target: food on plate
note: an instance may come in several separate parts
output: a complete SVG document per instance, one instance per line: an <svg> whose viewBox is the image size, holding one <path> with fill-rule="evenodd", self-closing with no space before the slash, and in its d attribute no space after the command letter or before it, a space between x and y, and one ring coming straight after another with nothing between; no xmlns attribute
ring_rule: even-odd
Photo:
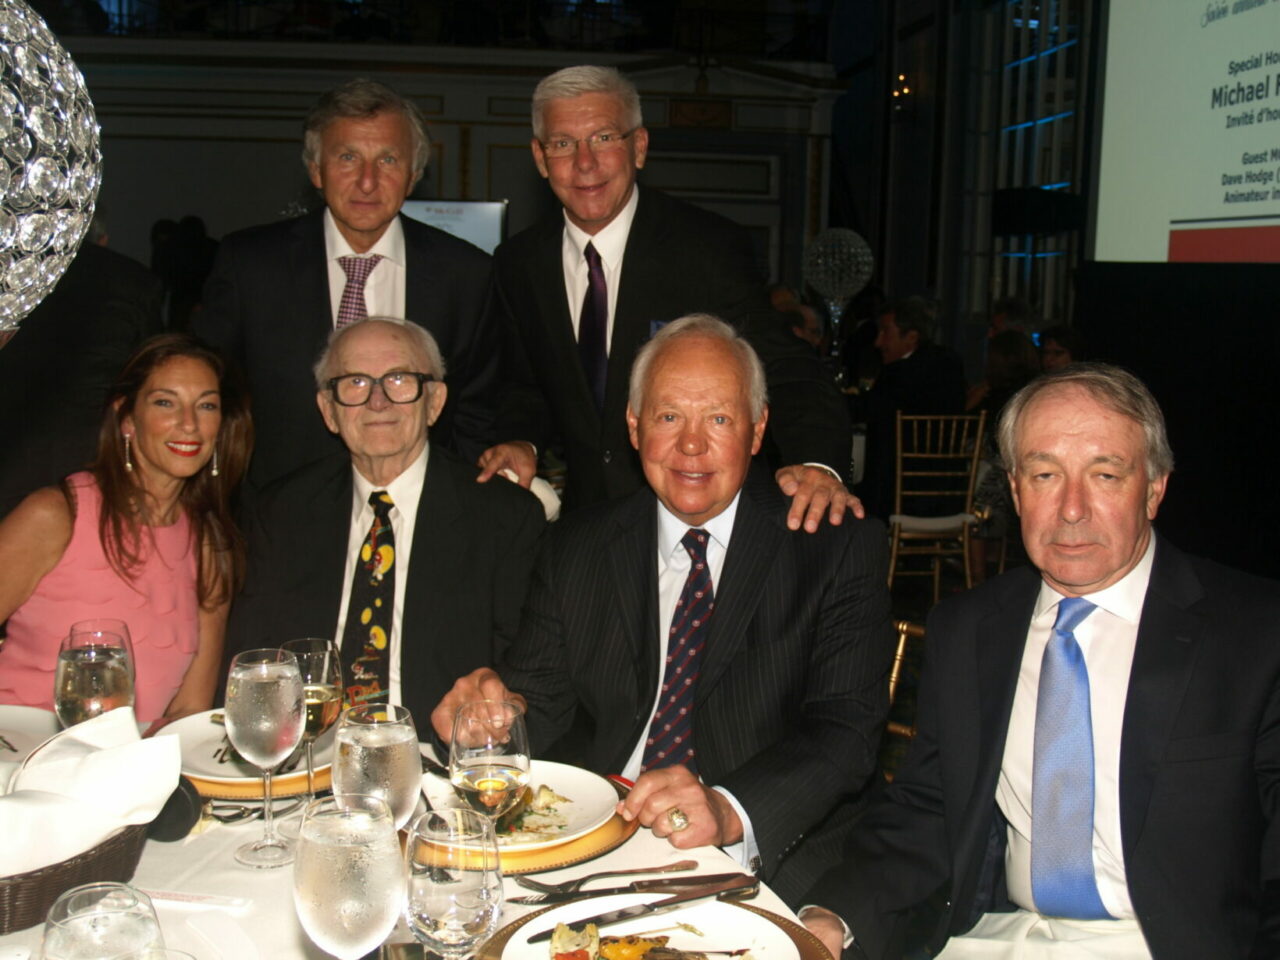
<svg viewBox="0 0 1280 960"><path fill-rule="evenodd" d="M602 938L600 945L600 957L604 960L640 960L656 948L665 947L669 940L667 936L647 937L633 936L614 936Z"/></svg>
<svg viewBox="0 0 1280 960"><path fill-rule="evenodd" d="M540 785L536 788L526 787L512 810L497 819L496 826L497 837L500 844L540 842L557 838L568 824L568 818L561 809L573 801L557 793L546 785Z"/></svg>
<svg viewBox="0 0 1280 960"><path fill-rule="evenodd" d="M599 960L600 938L595 924L587 924L584 930L579 932L562 923L558 923L551 937L550 946L552 960Z"/></svg>

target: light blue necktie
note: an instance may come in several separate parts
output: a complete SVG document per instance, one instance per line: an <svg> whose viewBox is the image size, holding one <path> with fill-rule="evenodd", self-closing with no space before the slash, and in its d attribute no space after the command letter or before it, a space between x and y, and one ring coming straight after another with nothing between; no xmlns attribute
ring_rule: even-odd
<svg viewBox="0 0 1280 960"><path fill-rule="evenodd" d="M1031 843L1031 877L1036 910L1043 915L1087 919L1110 918L1098 895L1092 856L1094 797L1094 765L1088 670L1073 630L1097 607L1081 597L1060 600L1057 618L1042 659L1036 710Z"/></svg>

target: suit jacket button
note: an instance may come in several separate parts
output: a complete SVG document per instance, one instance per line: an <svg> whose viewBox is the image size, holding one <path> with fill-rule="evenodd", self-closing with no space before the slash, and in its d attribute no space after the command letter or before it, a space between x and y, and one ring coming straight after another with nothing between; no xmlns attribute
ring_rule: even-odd
<svg viewBox="0 0 1280 960"><path fill-rule="evenodd" d="M612 458L613 454L611 450L604 450L602 458L604 463L607 464L611 463Z"/></svg>

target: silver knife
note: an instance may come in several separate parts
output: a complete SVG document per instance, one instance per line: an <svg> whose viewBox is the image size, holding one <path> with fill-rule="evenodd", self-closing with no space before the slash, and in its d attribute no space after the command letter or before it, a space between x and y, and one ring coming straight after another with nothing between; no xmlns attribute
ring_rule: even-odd
<svg viewBox="0 0 1280 960"><path fill-rule="evenodd" d="M581 890L573 892L538 892L523 896L506 898L505 903L521 905L542 905L559 904L592 897L631 893L670 890L683 892L687 890L749 876L740 872L719 874L685 877L672 877L634 881L626 885L607 888Z"/></svg>
<svg viewBox="0 0 1280 960"><path fill-rule="evenodd" d="M698 901L751 888L759 882L754 876L743 874L732 879L668 897L650 904L641 904L574 921L573 926L579 928L587 924L595 924L598 928L638 917L665 913ZM548 929L531 936L527 942L531 944L545 942L551 939L554 929Z"/></svg>

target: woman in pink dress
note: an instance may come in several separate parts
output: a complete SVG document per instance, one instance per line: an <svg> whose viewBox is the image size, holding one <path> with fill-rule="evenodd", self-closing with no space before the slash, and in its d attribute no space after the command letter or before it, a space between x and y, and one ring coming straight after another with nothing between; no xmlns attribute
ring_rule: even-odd
<svg viewBox="0 0 1280 960"><path fill-rule="evenodd" d="M224 364L218 355L186 334L166 334L148 340L130 358L108 397L95 461L88 469L30 495L0 523L0 621L8 620L7 638L0 650L0 701L52 709L54 672L61 640L75 621L104 617L121 619L130 626L136 662L136 713L140 723L170 720L210 708L218 681L227 610L244 572L244 547L230 515L229 496L245 470L252 443L252 428L245 402L225 383Z"/></svg>

